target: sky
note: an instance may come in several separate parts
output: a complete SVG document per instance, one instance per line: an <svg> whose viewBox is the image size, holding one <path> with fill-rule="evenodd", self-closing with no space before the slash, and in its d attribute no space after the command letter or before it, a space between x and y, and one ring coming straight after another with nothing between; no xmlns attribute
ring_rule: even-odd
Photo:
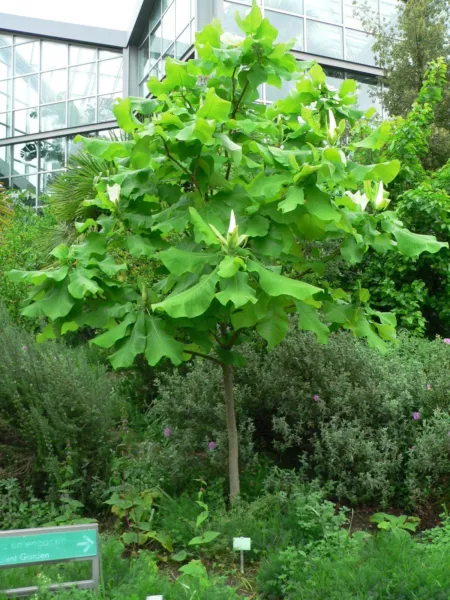
<svg viewBox="0 0 450 600"><path fill-rule="evenodd" d="M125 31L129 29L133 17L140 0L0 0L0 13L5 13L72 23L83 25L99 26L105 28Z"/></svg>

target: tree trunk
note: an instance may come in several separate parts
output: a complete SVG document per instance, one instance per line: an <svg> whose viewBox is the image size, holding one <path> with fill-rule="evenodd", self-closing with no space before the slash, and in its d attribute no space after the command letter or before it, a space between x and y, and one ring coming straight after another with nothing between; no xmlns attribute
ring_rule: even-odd
<svg viewBox="0 0 450 600"><path fill-rule="evenodd" d="M237 429L234 403L233 380L233 373L231 365L222 365L225 396L226 415L228 436L229 456L229 470L230 492L230 499L232 504L240 492L239 465L239 458L238 435Z"/></svg>

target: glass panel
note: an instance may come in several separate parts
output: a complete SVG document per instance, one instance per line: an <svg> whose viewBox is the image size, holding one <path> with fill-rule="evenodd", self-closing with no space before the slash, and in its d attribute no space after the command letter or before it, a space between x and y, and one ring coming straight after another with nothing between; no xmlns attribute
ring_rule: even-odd
<svg viewBox="0 0 450 600"><path fill-rule="evenodd" d="M122 90L123 86L122 68L123 64L122 58L121 58L100 62L99 65L99 83L98 90L99 94L104 94Z"/></svg>
<svg viewBox="0 0 450 600"><path fill-rule="evenodd" d="M162 52L162 31L160 25L150 37L150 67L156 64L161 56Z"/></svg>
<svg viewBox="0 0 450 600"><path fill-rule="evenodd" d="M242 37L244 36L243 32L239 28L236 22L235 16L237 11L243 19L247 15L250 10L249 8L227 2L224 2L224 11L223 28L225 32L229 32Z"/></svg>
<svg viewBox="0 0 450 600"><path fill-rule="evenodd" d="M179 37L176 43L176 58L179 59L185 54L189 48L191 44L190 26L188 26L182 33Z"/></svg>
<svg viewBox="0 0 450 600"><path fill-rule="evenodd" d="M21 190L26 189L32 194L24 203L28 205L34 207L36 206L36 199L35 195L37 192L37 185L38 175L29 175L25 176L21 176L12 178L11 183L11 187L17 189Z"/></svg>
<svg viewBox="0 0 450 600"><path fill-rule="evenodd" d="M76 98L88 96L96 94L97 76L97 63L93 62L75 67L69 68L69 98Z"/></svg>
<svg viewBox="0 0 450 600"><path fill-rule="evenodd" d="M114 58L117 58L122 56L122 52L114 50L99 50L99 60Z"/></svg>
<svg viewBox="0 0 450 600"><path fill-rule="evenodd" d="M66 103L59 103L41 107L40 111L40 115L41 131L51 131L63 128L66 126Z"/></svg>
<svg viewBox="0 0 450 600"><path fill-rule="evenodd" d="M286 98L286 97L292 89L295 89L296 81L285 81L280 89L270 85L266 85L266 102L273 102L277 100Z"/></svg>
<svg viewBox="0 0 450 600"><path fill-rule="evenodd" d="M41 144L39 169L47 171L60 169L64 167L65 161L65 138L57 138L43 141Z"/></svg>
<svg viewBox="0 0 450 600"><path fill-rule="evenodd" d="M115 103L117 97L117 93L116 95L111 95L100 97L98 99L98 122L104 122L110 120L116 120L112 110Z"/></svg>
<svg viewBox="0 0 450 600"><path fill-rule="evenodd" d="M25 144L17 144L13 146L13 155L14 159L13 164L13 174L25 174L37 172L38 158L38 142L30 142Z"/></svg>
<svg viewBox="0 0 450 600"><path fill-rule="evenodd" d="M15 75L19 75L37 72L39 71L39 41L19 45L14 47L14 71Z"/></svg>
<svg viewBox="0 0 450 600"><path fill-rule="evenodd" d="M41 74L41 102L46 103L60 101L65 99L67 94L67 69L59 69L61 70L52 71Z"/></svg>
<svg viewBox="0 0 450 600"><path fill-rule="evenodd" d="M4 183L4 179L9 178L10 170L10 146L4 146L0 148L0 181ZM1 122L1 115L0 120Z"/></svg>
<svg viewBox="0 0 450 600"><path fill-rule="evenodd" d="M374 37L365 33L346 29L346 59L357 63L371 65L375 65L374 53L373 53L372 48L375 42Z"/></svg>
<svg viewBox="0 0 450 600"><path fill-rule="evenodd" d="M151 14L150 19L149 26L149 30L152 31L155 26L160 22L161 18L161 4L159 0L158 0Z"/></svg>
<svg viewBox="0 0 450 600"><path fill-rule="evenodd" d="M12 45L12 36L3 34L0 34L0 47L2 47Z"/></svg>
<svg viewBox="0 0 450 600"><path fill-rule="evenodd" d="M399 0L380 0L380 16L381 22L383 26L394 27L396 26L398 18L399 10L402 6Z"/></svg>
<svg viewBox="0 0 450 600"><path fill-rule="evenodd" d="M11 109L12 105L12 80L0 81L0 112L5 112Z"/></svg>
<svg viewBox="0 0 450 600"><path fill-rule="evenodd" d="M166 58L169 57L174 58L175 46L173 43L172 45L165 53L163 57L164 62Z"/></svg>
<svg viewBox="0 0 450 600"><path fill-rule="evenodd" d="M94 96L93 98L86 98L69 102L68 107L68 127L91 124L96 122L96 112L97 100Z"/></svg>
<svg viewBox="0 0 450 600"><path fill-rule="evenodd" d="M33 41L33 39L29 37L19 36L15 35L17 36L14 36L14 44L18 44L27 43L31 41Z"/></svg>
<svg viewBox="0 0 450 600"><path fill-rule="evenodd" d="M264 4L265 8L273 8L285 11L303 15L304 6L303 5L303 0L264 0Z"/></svg>
<svg viewBox="0 0 450 600"><path fill-rule="evenodd" d="M306 15L312 17L325 21L329 21L341 24L342 22L342 0L306 0Z"/></svg>
<svg viewBox="0 0 450 600"><path fill-rule="evenodd" d="M365 16L376 18L378 11L378 0L368 0L364 3L359 2L355 4L354 0L344 0L344 12L345 26L361 30L364 29L362 24L360 12L363 8Z"/></svg>
<svg viewBox="0 0 450 600"><path fill-rule="evenodd" d="M307 47L306 49L308 53L339 58L343 58L343 51L342 28L335 26L308 20L307 21Z"/></svg>
<svg viewBox="0 0 450 600"><path fill-rule="evenodd" d="M328 86L339 90L341 83L345 79L345 75L344 71L339 70L332 67L323 67L327 77L326 81Z"/></svg>
<svg viewBox="0 0 450 600"><path fill-rule="evenodd" d="M141 81L148 73L150 69L149 60L149 40L147 37L144 43L139 50L139 80Z"/></svg>
<svg viewBox="0 0 450 600"><path fill-rule="evenodd" d="M14 108L23 108L29 106L33 106L37 105L39 101L38 96L38 75L28 75L30 76L16 78L14 81Z"/></svg>
<svg viewBox="0 0 450 600"><path fill-rule="evenodd" d="M292 38L297 40L293 48L299 50L304 50L303 18L283 14L270 11L266 11L265 15L268 18L270 22L279 32L277 40L279 42L284 42Z"/></svg>
<svg viewBox="0 0 450 600"><path fill-rule="evenodd" d="M68 44L44 41L42 42L41 69L42 71L66 67L68 63Z"/></svg>
<svg viewBox="0 0 450 600"><path fill-rule="evenodd" d="M11 113L2 113L4 114L0 114L0 139L3 139L11 136Z"/></svg>
<svg viewBox="0 0 450 600"><path fill-rule="evenodd" d="M39 175L40 180L39 185L39 193L42 194L49 195L51 192L51 186L55 181L59 175L60 175L61 171L57 171L53 173L43 173Z"/></svg>
<svg viewBox="0 0 450 600"><path fill-rule="evenodd" d="M173 1L174 0L162 0L162 12L164 12L167 8ZM158 1L160 0L156 0Z"/></svg>
<svg viewBox="0 0 450 600"><path fill-rule="evenodd" d="M14 114L14 130L13 135L16 136L25 135L33 133L37 133L39 131L38 108L27 108L27 109L15 111Z"/></svg>
<svg viewBox="0 0 450 600"><path fill-rule="evenodd" d="M355 74L349 73L347 78L353 78L359 83L357 94L358 101L357 106L362 110L367 110L373 106L376 108L378 114L382 115L382 107L380 99L378 96L378 89L377 78L354 73Z"/></svg>
<svg viewBox="0 0 450 600"><path fill-rule="evenodd" d="M4 79L12 76L12 48L7 47L5 48L0 48L0 79Z"/></svg>
<svg viewBox="0 0 450 600"><path fill-rule="evenodd" d="M97 57L97 50L96 48L80 46L74 45L69 46L69 64L73 65L91 62L95 61Z"/></svg>
<svg viewBox="0 0 450 600"><path fill-rule="evenodd" d="M176 0L176 36L177 38L190 22L191 18L190 11L190 2L186 0Z"/></svg>
<svg viewBox="0 0 450 600"><path fill-rule="evenodd" d="M163 16L162 21L163 45L162 51L165 52L168 47L175 41L175 1Z"/></svg>

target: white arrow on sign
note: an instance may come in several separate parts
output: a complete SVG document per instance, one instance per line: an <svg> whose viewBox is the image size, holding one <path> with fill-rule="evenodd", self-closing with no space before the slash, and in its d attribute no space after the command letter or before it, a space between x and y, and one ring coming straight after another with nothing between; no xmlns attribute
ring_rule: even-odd
<svg viewBox="0 0 450 600"><path fill-rule="evenodd" d="M84 541L77 543L77 546L82 547L84 547L83 552L86 553L87 553L90 548L94 545L94 541L89 537L85 535L83 537Z"/></svg>

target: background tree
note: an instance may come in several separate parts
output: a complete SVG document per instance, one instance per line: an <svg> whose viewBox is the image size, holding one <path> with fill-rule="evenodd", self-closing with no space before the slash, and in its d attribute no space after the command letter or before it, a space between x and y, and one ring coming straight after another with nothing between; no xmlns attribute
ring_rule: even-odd
<svg viewBox="0 0 450 600"><path fill-rule="evenodd" d="M377 65L384 69L383 86L379 92L386 109L391 116L406 116L421 89L424 77L430 62L442 56L448 64L450 53L450 3L446 0L408 0L408 2L399 2L398 17L395 24L381 23L371 10L369 5L365 5L359 12L364 25L376 38L373 49L375 53ZM441 104L436 113L430 154L424 158L427 166L438 167L444 164L450 156L450 93L447 85Z"/></svg>
<svg viewBox="0 0 450 600"><path fill-rule="evenodd" d="M324 275L328 262L339 255L352 264L359 262L369 247L384 253L399 251L409 257L440 250L444 245L433 237L416 235L405 229L394 211L385 211L390 202L384 189L398 174L401 162L393 160L362 166L347 156L342 134L364 116L354 108L356 83L346 79L338 93L328 88L323 70L317 64L297 63L289 51L292 44L275 43L277 32L254 4L247 18L235 17L246 38L225 34L217 20L197 34L196 48L199 58L188 63L167 59L165 80L149 79L153 99L128 98L114 107L119 126L133 137L128 142L84 138L85 149L97 158L114 162L115 170L98 180L95 198L85 199L85 205L99 208L100 215L75 224L83 239L70 246L61 244L52 251L57 267L33 272L15 271L9 274L13 281L26 281L36 286L23 315L50 319L40 338L51 338L87 326L103 331L92 343L115 350L110 359L114 369L128 368L142 354L151 366L169 358L175 366L196 356L221 367L228 435L230 493L232 501L239 493L238 439L233 394L233 369L244 362L237 349L252 330L264 339L269 350L281 342L287 333L289 314L297 314L300 328L313 331L324 344L330 331L342 327L367 340L370 346L385 350L387 341L395 339L395 317L369 309L369 292L360 287L353 297L341 289L331 289ZM270 107L259 103L259 87L264 83L281 87L283 80L297 79L296 90ZM136 257L145 257L152 268L153 278L128 278L128 264ZM376 150L391 135L382 126L356 145ZM124 249L121 265L115 259L117 249Z"/></svg>

